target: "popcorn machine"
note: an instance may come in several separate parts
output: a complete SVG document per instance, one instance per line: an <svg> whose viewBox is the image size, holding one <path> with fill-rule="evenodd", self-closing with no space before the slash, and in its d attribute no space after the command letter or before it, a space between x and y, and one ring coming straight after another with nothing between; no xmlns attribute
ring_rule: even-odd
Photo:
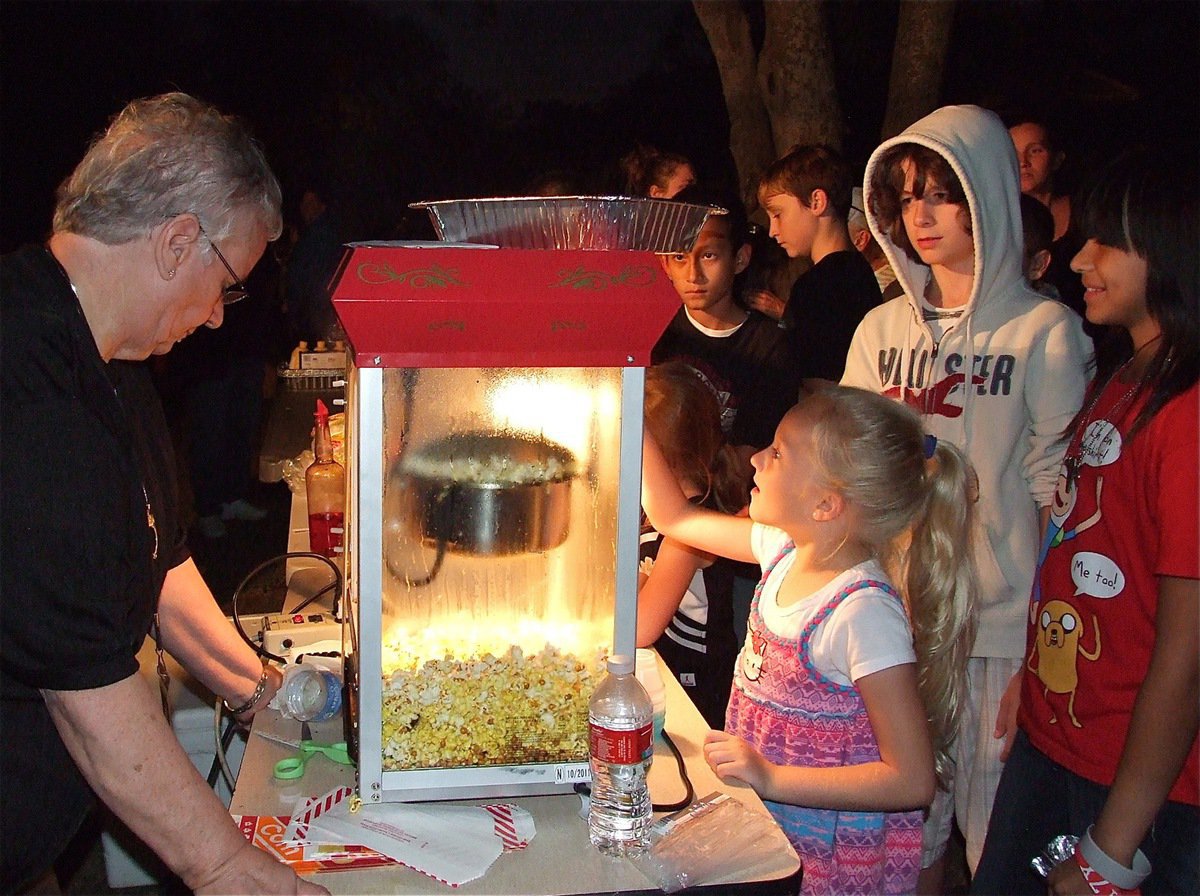
<svg viewBox="0 0 1200 896"><path fill-rule="evenodd" d="M348 337L345 650L352 740L357 743L359 793L366 802L561 793L588 779L587 704L610 651L632 653L635 645L643 375L651 347L680 304L656 257L650 251L499 248L457 243L352 245L335 280L334 304ZM710 209L705 208L689 233L673 235L689 247Z"/></svg>

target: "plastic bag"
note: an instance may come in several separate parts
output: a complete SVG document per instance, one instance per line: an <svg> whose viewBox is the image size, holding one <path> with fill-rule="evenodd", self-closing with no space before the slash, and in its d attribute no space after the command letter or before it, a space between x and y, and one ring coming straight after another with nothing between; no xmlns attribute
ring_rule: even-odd
<svg viewBox="0 0 1200 896"><path fill-rule="evenodd" d="M285 460L282 464L282 478L287 483L293 495L305 495L305 470L314 462L315 457L310 449L306 449L295 457Z"/></svg>
<svg viewBox="0 0 1200 896"><path fill-rule="evenodd" d="M649 850L633 860L639 870L666 892L673 893L688 887L702 885L749 871L780 852L794 853L786 837L769 815L753 811L727 794L711 794L686 809L667 816L655 823L651 831Z"/></svg>

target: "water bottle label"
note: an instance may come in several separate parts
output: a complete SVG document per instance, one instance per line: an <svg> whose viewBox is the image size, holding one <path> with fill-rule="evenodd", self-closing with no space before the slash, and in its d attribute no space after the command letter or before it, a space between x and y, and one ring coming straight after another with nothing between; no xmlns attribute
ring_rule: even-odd
<svg viewBox="0 0 1200 896"><path fill-rule="evenodd" d="M324 721L332 718L340 712L342 704L341 682L331 672L322 671L322 676L326 681L326 697L324 705L311 721Z"/></svg>
<svg viewBox="0 0 1200 896"><path fill-rule="evenodd" d="M628 765L645 760L651 755L653 747L653 726L651 721L640 728L629 730L616 730L608 729L589 723L590 755L597 761L621 765Z"/></svg>

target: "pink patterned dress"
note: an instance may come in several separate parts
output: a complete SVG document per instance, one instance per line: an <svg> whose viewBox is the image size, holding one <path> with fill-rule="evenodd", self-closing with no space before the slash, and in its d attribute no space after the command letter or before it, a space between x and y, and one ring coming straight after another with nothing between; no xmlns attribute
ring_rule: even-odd
<svg viewBox="0 0 1200 896"><path fill-rule="evenodd" d="M861 695L855 687L842 685L823 676L812 664L808 645L814 631L851 593L864 588L879 589L900 600L892 585L862 578L835 594L803 629L798 642L777 637L766 627L759 608L763 586L778 563L795 547L789 542L763 573L753 599L746 642L738 659L725 729L750 743L772 762L793 766L838 767L877 761L881 757ZM803 861L802 894L912 894L920 867L922 839L922 811L889 813L827 810L764 801Z"/></svg>

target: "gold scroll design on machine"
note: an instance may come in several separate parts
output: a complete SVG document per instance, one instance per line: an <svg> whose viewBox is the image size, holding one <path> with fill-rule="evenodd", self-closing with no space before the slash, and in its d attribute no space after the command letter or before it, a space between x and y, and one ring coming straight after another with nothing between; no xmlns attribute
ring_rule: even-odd
<svg viewBox="0 0 1200 896"><path fill-rule="evenodd" d="M642 287L647 286L654 282L655 276L653 269L648 265L626 267L617 273L585 269L581 267L559 271L558 282L549 284L551 288L565 288L598 291L620 286Z"/></svg>
<svg viewBox="0 0 1200 896"><path fill-rule="evenodd" d="M357 269L357 277L367 284L378 285L391 282L410 285L415 288L444 288L452 286L466 286L459 278L458 269L448 269L436 265L397 272L391 265L364 261Z"/></svg>

